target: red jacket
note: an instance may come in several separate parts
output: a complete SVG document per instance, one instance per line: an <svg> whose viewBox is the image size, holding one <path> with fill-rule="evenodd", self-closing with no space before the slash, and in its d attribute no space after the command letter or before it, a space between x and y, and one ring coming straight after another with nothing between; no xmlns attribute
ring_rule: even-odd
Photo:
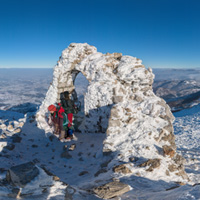
<svg viewBox="0 0 200 200"><path fill-rule="evenodd" d="M65 112L65 111L59 102L58 105L59 106L55 112L54 113L54 117L57 117L63 118L63 117L62 113ZM57 113L57 116L56 115Z"/></svg>

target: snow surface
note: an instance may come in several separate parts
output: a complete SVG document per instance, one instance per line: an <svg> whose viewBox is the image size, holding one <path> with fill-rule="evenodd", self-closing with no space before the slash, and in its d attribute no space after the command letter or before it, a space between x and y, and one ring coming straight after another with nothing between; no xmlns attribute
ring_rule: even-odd
<svg viewBox="0 0 200 200"><path fill-rule="evenodd" d="M75 200L83 199L89 199L94 200L98 198L84 191L101 183L103 184L105 179L110 176L110 172L105 172L95 176L98 170L101 169L101 165L109 164L111 157L106 157L102 155L102 143L105 137L105 134L98 134L76 133L78 140L65 143L60 143L56 136L50 140L41 129L38 129L35 122L30 121L35 113L31 113L25 118L18 121L25 121L22 132L17 134L22 138L21 143L15 143L16 148L12 151L8 151L4 147L1 151L0 163L2 163L0 168L8 169L12 166L26 162L35 160L38 166L44 166L54 174L61 178L62 181L67 183L77 191L74 197ZM179 186L174 182L167 182L160 180L153 181L151 177L149 179L130 175L122 178L121 181L128 184L132 187L131 191L121 196L122 200L132 199L161 200L181 200L200 199L200 185L192 186L200 181L200 152L199 143L200 138L198 132L200 124L199 121L200 117L200 113L197 112L192 115L190 110L184 112L183 117L180 113L176 113L177 117L174 123L176 138L176 143L178 148L178 152L185 157L187 161L186 166L186 171L188 174L191 181L184 186ZM64 186L59 183L56 183L49 190L47 194L40 194L35 185L34 181L24 189L24 192L29 191L33 188L35 188L31 198L26 196L22 199L36 199L40 200L47 199L53 199L54 196L57 199L64 199ZM69 152L72 156L72 159L61 158L60 154L63 152L63 146L67 144L69 146L75 143L77 148L73 151ZM5 139L1 139L1 145L5 143L12 143L12 136L16 134L10 132ZM7 188L0 186L0 197L7 200L5 196L9 191ZM51 178L41 174L44 177L41 180L41 184L48 180L52 184L54 183ZM1 178L5 178L5 172L1 173ZM82 171L87 171L84 175L80 176ZM116 175L112 178L121 178ZM33 145L37 145L37 147L33 147ZM174 187L174 189L166 190Z"/></svg>

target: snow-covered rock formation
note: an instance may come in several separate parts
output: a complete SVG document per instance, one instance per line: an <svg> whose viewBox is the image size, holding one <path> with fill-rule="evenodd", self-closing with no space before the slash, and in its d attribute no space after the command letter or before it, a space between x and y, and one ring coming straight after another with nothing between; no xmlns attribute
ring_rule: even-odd
<svg viewBox="0 0 200 200"><path fill-rule="evenodd" d="M170 110L165 101L155 95L152 90L154 76L151 69L146 69L142 64L142 60L129 56L124 56L120 53L106 54L99 53L96 48L85 43L81 44L72 43L68 48L64 50L57 64L54 69L53 81L39 110L36 117L39 127L43 129L47 132L51 131L45 120L45 116L49 105L60 101L60 93L64 91L69 91L70 93L75 89L74 84L77 75L80 71L86 77L89 82L88 90L85 96L85 103L84 107L85 113L85 117L81 125L81 131L94 133L102 132L107 134L104 141L103 152L107 155L112 155L112 159L108 165L109 169L114 171L116 177L124 176L123 170L115 171L117 165L124 164L122 168L128 168L129 174L140 176L156 180L162 179L168 181L183 181L188 179L183 166L184 159L176 153L175 139L172 125L174 118Z"/></svg>

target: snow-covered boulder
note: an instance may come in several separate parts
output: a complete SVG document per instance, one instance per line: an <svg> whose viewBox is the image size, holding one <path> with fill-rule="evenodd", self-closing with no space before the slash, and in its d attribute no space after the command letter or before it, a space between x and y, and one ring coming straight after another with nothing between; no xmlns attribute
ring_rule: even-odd
<svg viewBox="0 0 200 200"><path fill-rule="evenodd" d="M71 43L68 48L64 50L57 64L54 69L53 80L51 84L44 100L40 107L36 117L39 127L45 130L45 132L52 132L46 121L45 116L49 105L60 101L60 92L67 91L71 92L75 89L74 84L76 78L79 72L83 74L89 82L88 90L84 98L85 105L84 106L85 117L81 126L81 131L94 133L102 132L108 134L104 142L103 151L112 154L113 158L109 165L110 169L122 163L127 164L133 175L137 175L156 180L162 179L168 181L182 181L188 179L184 169L183 164L183 160L176 152L175 138L172 125L174 118L168 106L164 100L156 96L153 92L152 87L154 76L151 69L146 69L142 64L140 59L130 56L124 56L120 53L106 54L99 53L95 47L87 44ZM125 175L114 173L119 177Z"/></svg>

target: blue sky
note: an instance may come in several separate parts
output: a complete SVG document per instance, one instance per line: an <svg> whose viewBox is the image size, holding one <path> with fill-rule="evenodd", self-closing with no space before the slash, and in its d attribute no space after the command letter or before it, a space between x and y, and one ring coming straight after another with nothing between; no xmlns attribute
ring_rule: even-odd
<svg viewBox="0 0 200 200"><path fill-rule="evenodd" d="M200 67L200 0L69 0L0 0L0 68L31 68L35 67L44 68L52 68L56 63L63 50L68 47L70 43L74 42L81 43L86 42L97 47L97 50L103 53L111 52L120 52L124 55L130 55L142 59L143 63L146 67L157 68L167 67L172 68L195 68Z"/></svg>

